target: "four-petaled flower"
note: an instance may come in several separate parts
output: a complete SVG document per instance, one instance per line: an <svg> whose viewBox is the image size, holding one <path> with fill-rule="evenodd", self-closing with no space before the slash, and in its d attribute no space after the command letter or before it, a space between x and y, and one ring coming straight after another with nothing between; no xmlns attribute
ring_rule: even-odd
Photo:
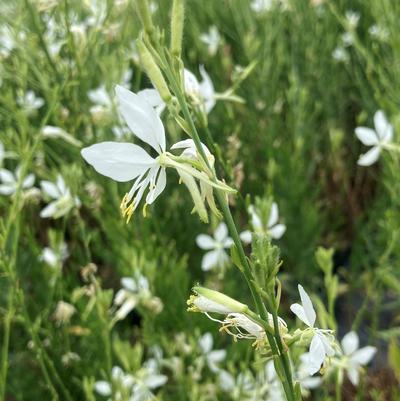
<svg viewBox="0 0 400 401"><path fill-rule="evenodd" d="M356 332L352 331L344 336L341 342L343 353L341 365L343 365L347 373L347 376L354 386L357 386L359 382L359 377L360 371L362 366L367 365L371 361L375 354L377 350L374 346L367 346L359 349L359 338Z"/></svg>
<svg viewBox="0 0 400 401"><path fill-rule="evenodd" d="M214 233L214 238L210 236L205 234L201 234L197 236L196 241L197 244L201 249L209 251L203 256L201 267L203 271L208 271L216 267L222 267L228 263L229 258L225 250L230 248L233 244L233 240L228 236L228 230L226 224L222 222L218 226Z"/></svg>
<svg viewBox="0 0 400 401"><path fill-rule="evenodd" d="M217 53L219 44L221 39L220 35L216 26L212 25L207 33L203 33L200 35L200 39L203 43L207 45L210 56L214 56Z"/></svg>
<svg viewBox="0 0 400 401"><path fill-rule="evenodd" d="M221 369L218 367L218 363L222 362L226 357L226 350L220 349L222 350L213 350L213 338L211 333L207 332L200 338L198 344L201 351L204 357L209 368L213 372L217 372Z"/></svg>
<svg viewBox="0 0 400 401"><path fill-rule="evenodd" d="M309 374L312 375L319 371L327 356L330 357L334 355L334 350L332 346L333 341L333 337L330 330L324 330L314 327L316 319L316 314L310 298L301 285L298 285L302 305L297 303L291 305L290 309L300 320L308 326L312 333L312 338L307 359L305 362Z"/></svg>
<svg viewBox="0 0 400 401"><path fill-rule="evenodd" d="M18 187L18 183L20 179L21 172L21 168L20 166L16 168L14 173L6 169L0 169L0 179L2 183L0 186L0 195L13 195L16 191ZM34 184L35 178L34 174L28 174L23 180L21 185L22 189L27 189L31 188Z"/></svg>
<svg viewBox="0 0 400 401"><path fill-rule="evenodd" d="M51 199L50 203L45 207L44 207L40 213L40 217L45 218L49 218L51 217L55 219L59 218L67 214L72 208L81 206L81 203L78 197L72 195L69 188L67 187L63 178L61 175L58 175L55 183L45 180L40 183L42 191L47 197Z"/></svg>
<svg viewBox="0 0 400 401"><path fill-rule="evenodd" d="M369 151L360 156L357 163L362 166L370 166L378 160L381 150L385 148L393 140L393 127L387 120L383 112L380 110L374 114L374 120L375 130L365 127L358 127L355 129L355 133L358 138L364 145L373 147Z"/></svg>
<svg viewBox="0 0 400 401"><path fill-rule="evenodd" d="M251 223L254 233L263 233L267 232L273 239L280 239L286 231L286 226L279 222L279 212L277 203L273 202L271 206L270 212L268 220L267 225L264 224L261 218L256 211L254 206L252 205L249 206L248 211L251 217ZM245 230L239 235L242 241L247 244L251 243L252 239L252 235L251 231Z"/></svg>

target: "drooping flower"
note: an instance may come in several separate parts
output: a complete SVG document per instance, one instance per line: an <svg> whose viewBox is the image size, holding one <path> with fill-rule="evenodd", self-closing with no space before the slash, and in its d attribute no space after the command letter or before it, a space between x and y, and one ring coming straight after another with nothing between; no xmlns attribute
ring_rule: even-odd
<svg viewBox="0 0 400 401"><path fill-rule="evenodd" d="M49 204L40 212L40 217L45 218L49 218L51 217L55 219L59 218L67 214L72 208L76 207L80 207L81 203L78 197L72 195L69 188L67 187L63 178L61 175L58 175L55 183L45 180L40 183L43 194L51 200Z"/></svg>
<svg viewBox="0 0 400 401"><path fill-rule="evenodd" d="M218 363L222 362L226 357L226 350L221 349L219 350L213 350L213 338L211 333L207 332L199 339L198 344L204 358L210 370L215 373L221 370L218 366Z"/></svg>
<svg viewBox="0 0 400 401"><path fill-rule="evenodd" d="M252 205L247 209L251 217L251 223L254 233L267 233L274 239L280 239L286 231L286 226L279 222L279 212L277 203L273 201L270 211L267 224L265 224L255 209L256 208ZM246 230L240 234L241 240L245 243L251 243L252 239L251 231Z"/></svg>
<svg viewBox="0 0 400 401"><path fill-rule="evenodd" d="M16 191L21 177L21 168L22 167L18 166L14 173L6 169L0 169L0 182L1 180L0 189L0 194L3 195L9 195L7 196L13 195ZM35 174L28 174L23 180L21 187L26 190L33 187L35 179Z"/></svg>
<svg viewBox="0 0 400 401"><path fill-rule="evenodd" d="M187 69L184 69L184 85L187 95L191 98L195 105L196 105L203 109L206 114L207 114L212 110L216 103L215 92L213 84L210 77L205 70L204 66L200 65L199 68L203 81L199 82L195 75Z"/></svg>
<svg viewBox="0 0 400 401"><path fill-rule="evenodd" d="M122 395L121 390L130 392L134 382L134 378L131 374L127 374L118 366L114 366L111 371L111 382L103 380L94 382L94 389L98 394L103 396L110 397L113 395L113 388L120 389L114 392L115 399L121 399ZM111 401L111 398L108 399Z"/></svg>
<svg viewBox="0 0 400 401"><path fill-rule="evenodd" d="M209 251L203 256L201 267L203 271L208 271L214 268L218 267L222 267L229 262L229 258L225 250L230 248L233 244L233 240L228 236L228 229L225 223L221 222L218 226L214 233L214 237L204 234L197 235L196 242L201 249Z"/></svg>
<svg viewBox="0 0 400 401"><path fill-rule="evenodd" d="M393 138L393 126L389 123L384 114L383 111L379 110L374 114L374 120L375 130L365 127L358 127L355 129L355 133L358 138L364 145L373 147L368 152L360 156L357 163L362 166L370 166L378 160L381 150L391 142Z"/></svg>
<svg viewBox="0 0 400 401"><path fill-rule="evenodd" d="M309 353L305 353L300 356L300 363L298 367L295 372L295 379L299 381L301 386L302 392L306 397L309 393L309 391L318 387L323 383L321 377L315 376L310 376L309 371L308 362L310 357Z"/></svg>
<svg viewBox="0 0 400 401"><path fill-rule="evenodd" d="M320 369L326 358L334 355L333 342L333 338L331 330L325 330L314 327L316 319L316 314L310 298L301 285L298 285L301 301L301 305L297 303L290 306L291 311L304 323L308 326L312 334L312 338L309 351L305 365L307 368L310 375L317 373Z"/></svg>
<svg viewBox="0 0 400 401"><path fill-rule="evenodd" d="M343 366L347 373L347 376L354 386L358 386L360 372L363 366L367 365L373 358L378 349L372 346L367 346L359 349L359 338L356 332L352 331L344 336L341 342L343 353L339 366Z"/></svg>
<svg viewBox="0 0 400 401"><path fill-rule="evenodd" d="M207 45L209 56L213 56L217 53L218 49L221 39L220 35L216 26L212 25L209 29L209 31L200 35L200 39L203 43Z"/></svg>
<svg viewBox="0 0 400 401"><path fill-rule="evenodd" d="M215 187L233 192L226 184L212 182L206 172L200 171L188 164L180 162L176 157L166 151L166 141L164 127L160 118L152 106L142 97L120 86L116 86L116 92L119 104L119 111L131 130L138 138L152 147L157 154L155 158L151 156L141 147L133 143L104 142L84 148L81 152L84 159L94 167L96 171L119 182L134 181L132 188L124 197L121 204L122 216L126 216L128 221L138 206L147 188L148 190L144 211L147 205L152 204L164 190L166 186L166 167L175 168L180 175L184 174Z"/></svg>

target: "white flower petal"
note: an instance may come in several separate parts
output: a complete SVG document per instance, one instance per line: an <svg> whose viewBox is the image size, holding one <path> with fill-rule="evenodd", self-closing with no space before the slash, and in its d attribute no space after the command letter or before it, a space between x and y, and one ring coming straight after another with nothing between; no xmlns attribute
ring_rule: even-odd
<svg viewBox="0 0 400 401"><path fill-rule="evenodd" d="M158 153L165 152L165 133L163 124L158 115L150 104L142 98L130 91L118 85L116 87L116 93L119 103L119 109L129 127L136 136L154 148Z"/></svg>
<svg viewBox="0 0 400 401"><path fill-rule="evenodd" d="M276 239L280 239L282 237L286 230L286 226L283 224L277 224L274 226L269 228L268 231L272 238Z"/></svg>
<svg viewBox="0 0 400 401"><path fill-rule="evenodd" d="M121 280L121 285L126 289L133 292L137 291L138 287L136 282L133 278L129 277L123 277Z"/></svg>
<svg viewBox="0 0 400 401"><path fill-rule="evenodd" d="M115 315L115 316L118 320L122 320L136 307L137 303L137 299L132 296L124 302L118 310Z"/></svg>
<svg viewBox="0 0 400 401"><path fill-rule="evenodd" d="M207 114L212 110L216 103L215 98L215 92L213 84L203 65L200 65L199 70L203 80L200 84L200 92L204 99L205 103L205 110Z"/></svg>
<svg viewBox="0 0 400 401"><path fill-rule="evenodd" d="M278 206L276 202L273 202L271 206L271 208L268 222L268 226L269 228L275 225L278 221L279 217Z"/></svg>
<svg viewBox="0 0 400 401"><path fill-rule="evenodd" d="M213 238L208 235L202 234L201 234L196 237L196 243L200 249L209 250L214 249L215 245L215 242Z"/></svg>
<svg viewBox="0 0 400 401"><path fill-rule="evenodd" d="M81 153L84 159L95 168L95 170L101 174L111 178L117 181L124 182L134 179L155 164L155 160L149 156L147 152L137 145L130 143L106 142L102 142L82 149Z"/></svg>
<svg viewBox="0 0 400 401"><path fill-rule="evenodd" d="M380 140L381 140L386 137L387 130L390 125L385 116L383 112L384 111L379 110L375 113L374 118L374 123L376 131L377 134Z"/></svg>
<svg viewBox="0 0 400 401"><path fill-rule="evenodd" d="M213 345L213 338L211 333L207 332L199 339L198 344L200 348L204 354L208 354L212 349Z"/></svg>
<svg viewBox="0 0 400 401"><path fill-rule="evenodd" d="M349 355L351 354L358 349L359 345L359 338L356 332L352 331L351 331L344 336L341 342L342 347L345 355Z"/></svg>
<svg viewBox="0 0 400 401"><path fill-rule="evenodd" d="M316 314L312 303L310 298L302 286L299 283L298 288L300 294L302 305L310 327L313 327L316 319Z"/></svg>
<svg viewBox="0 0 400 401"><path fill-rule="evenodd" d="M369 166L373 164L378 160L380 153L380 147L378 146L374 146L367 152L359 157L357 164L361 166Z"/></svg>
<svg viewBox="0 0 400 401"><path fill-rule="evenodd" d="M357 137L364 145L369 146L373 146L378 144L379 143L379 139L377 136L376 132L372 129L365 127L358 127L355 129L355 133Z"/></svg>
<svg viewBox="0 0 400 401"><path fill-rule="evenodd" d="M165 104L161 97L159 93L156 89L145 89L138 92L137 96L143 99L154 108L156 109L158 115L160 115L165 108Z"/></svg>
<svg viewBox="0 0 400 401"><path fill-rule="evenodd" d="M22 188L25 189L31 188L33 186L35 179L35 175L33 174L28 174L24 179L22 183Z"/></svg>
<svg viewBox="0 0 400 401"><path fill-rule="evenodd" d="M193 139L185 139L187 140L183 140L176 143L172 146L171 145L171 150L178 149L182 149L195 147L195 145Z"/></svg>
<svg viewBox="0 0 400 401"><path fill-rule="evenodd" d="M41 218L48 218L53 216L57 211L57 205L56 201L52 201L54 202L49 203L46 207L41 210L40 215Z"/></svg>
<svg viewBox="0 0 400 401"><path fill-rule="evenodd" d="M53 183L49 181L41 181L40 184L42 191L51 198L56 199L58 199L60 196L61 195L57 186Z"/></svg>
<svg viewBox="0 0 400 401"><path fill-rule="evenodd" d="M304 310L303 306L297 303L290 305L290 310L304 323L308 326L310 326L309 322Z"/></svg>
<svg viewBox="0 0 400 401"><path fill-rule="evenodd" d="M250 244L252 241L252 235L251 231L247 230L246 230L241 233L240 232L240 237L241 241L245 243L246 244Z"/></svg>
<svg viewBox="0 0 400 401"><path fill-rule="evenodd" d="M347 375L349 379L354 386L358 386L359 382L359 366L357 365L351 365L347 367Z"/></svg>
<svg viewBox="0 0 400 401"><path fill-rule="evenodd" d="M202 260L201 267L203 271L208 271L217 266L218 266L220 260L220 256L221 250L213 250L209 252L208 252L203 256Z"/></svg>
<svg viewBox="0 0 400 401"><path fill-rule="evenodd" d="M222 361L226 358L226 354L227 354L226 350L216 350L209 352L208 359L208 360L214 364L218 363Z"/></svg>
<svg viewBox="0 0 400 401"><path fill-rule="evenodd" d="M4 184L8 184L15 183L15 178L13 174L13 173L8 170L4 169L0 169L0 179Z"/></svg>
<svg viewBox="0 0 400 401"><path fill-rule="evenodd" d="M10 195L14 193L16 189L16 188L15 184L2 184L4 185L0 185L0 194L3 195Z"/></svg>
<svg viewBox="0 0 400 401"><path fill-rule="evenodd" d="M143 381L148 388L153 389L157 388L163 385L167 382L168 379L167 376L159 374L153 374L149 376Z"/></svg>
<svg viewBox="0 0 400 401"><path fill-rule="evenodd" d="M307 366L309 374L312 375L316 373L320 370L321 366L325 359L326 353L325 355L325 350L320 334L316 333L313 337L310 346L308 362L308 366Z"/></svg>
<svg viewBox="0 0 400 401"><path fill-rule="evenodd" d="M215 240L222 243L228 236L228 229L225 223L223 222L221 222L216 229L214 235Z"/></svg>
<svg viewBox="0 0 400 401"><path fill-rule="evenodd" d="M94 383L94 390L99 394L103 396L109 396L112 394L112 390L111 386L108 382L104 381L98 381Z"/></svg>
<svg viewBox="0 0 400 401"><path fill-rule="evenodd" d="M352 363L357 363L361 365L365 365L369 363L373 358L377 351L376 347L370 346L366 346L356 351L352 354L350 358Z"/></svg>

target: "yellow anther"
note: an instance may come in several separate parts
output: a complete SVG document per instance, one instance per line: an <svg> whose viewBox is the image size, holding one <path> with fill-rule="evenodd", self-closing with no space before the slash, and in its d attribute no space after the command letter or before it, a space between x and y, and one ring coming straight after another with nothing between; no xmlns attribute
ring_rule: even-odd
<svg viewBox="0 0 400 401"><path fill-rule="evenodd" d="M143 216L145 219L147 216L147 208L148 204L146 203L145 203L142 210Z"/></svg>

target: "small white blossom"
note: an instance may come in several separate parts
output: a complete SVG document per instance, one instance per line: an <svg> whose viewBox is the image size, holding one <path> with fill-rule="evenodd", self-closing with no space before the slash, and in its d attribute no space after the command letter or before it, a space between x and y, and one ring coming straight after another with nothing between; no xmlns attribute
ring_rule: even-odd
<svg viewBox="0 0 400 401"><path fill-rule="evenodd" d="M352 11L350 10L345 13L346 20L350 29L355 29L357 26L359 22L360 18L360 13L358 12Z"/></svg>
<svg viewBox="0 0 400 401"><path fill-rule="evenodd" d="M44 100L41 98L36 96L36 94L31 90L30 90L26 92L24 96L20 96L17 98L17 102L20 107L24 109L25 112L29 115L31 114L40 108L44 105Z"/></svg>
<svg viewBox="0 0 400 401"><path fill-rule="evenodd" d="M305 362L309 374L312 375L319 371L327 356L330 357L334 355L334 350L332 346L333 340L330 330L324 330L314 327L316 319L316 314L310 298L301 285L298 285L298 288L302 304L292 304L290 307L291 311L304 323L307 325L313 334L307 359Z"/></svg>
<svg viewBox="0 0 400 401"><path fill-rule="evenodd" d="M366 146L371 146L371 149L366 153L360 156L357 163L362 166L370 166L378 160L381 150L391 142L393 138L393 126L389 123L381 109L374 114L374 120L375 130L365 127L358 127L355 129L355 133L358 139Z"/></svg>
<svg viewBox="0 0 400 401"><path fill-rule="evenodd" d="M72 208L76 207L80 208L81 203L78 197L73 197L62 176L58 175L55 183L48 181L42 181L40 183L43 194L51 200L49 204L40 212L40 217L45 218L52 218L56 219L61 217L67 214Z"/></svg>
<svg viewBox="0 0 400 401"><path fill-rule="evenodd" d="M0 182L1 180L0 189L0 194L9 196L14 194L16 191L21 177L21 169L18 165L14 173L6 169L0 169ZM21 187L26 190L33 187L35 179L35 174L28 174L23 180Z"/></svg>
<svg viewBox="0 0 400 401"><path fill-rule="evenodd" d="M117 292L114 301L114 305L118 308L115 313L115 318L118 320L122 320L140 303L154 304L153 300L158 301L162 308L161 300L152 296L147 278L141 274L137 274L133 277L125 277L121 279L122 288Z"/></svg>
<svg viewBox="0 0 400 401"><path fill-rule="evenodd" d="M340 366L344 366L348 377L354 386L357 386L359 382L359 376L361 368L369 363L373 358L377 350L375 347L367 346L359 349L359 338L356 332L353 331L346 334L343 338L341 342L342 349L343 351L343 355L340 362Z"/></svg>
<svg viewBox="0 0 400 401"><path fill-rule="evenodd" d="M47 265L53 268L57 267L62 265L63 263L69 256L68 248L66 243L62 242L59 246L58 249L54 249L50 247L44 247L40 256L40 260L44 261Z"/></svg>
<svg viewBox="0 0 400 401"><path fill-rule="evenodd" d="M207 332L200 338L198 344L203 356L204 357L209 368L214 373L219 371L220 369L218 365L220 363L226 358L226 350L221 349L219 350L213 350L213 338L211 333Z"/></svg>
<svg viewBox="0 0 400 401"><path fill-rule="evenodd" d="M194 103L202 108L204 108L204 112L207 114L212 110L216 103L215 92L213 84L210 77L205 70L204 66L200 65L199 68L203 81L199 82L194 74L188 70L184 68L184 82L185 90L188 96L192 99Z"/></svg>
<svg viewBox="0 0 400 401"><path fill-rule="evenodd" d="M203 256L202 260L201 267L203 271L208 271L214 268L218 267L222 267L228 263L229 258L225 250L230 248L233 244L233 240L228 236L228 229L225 223L221 222L218 226L214 233L214 237L204 234L197 235L196 242L201 249L209 251Z"/></svg>
<svg viewBox="0 0 400 401"><path fill-rule="evenodd" d="M332 56L335 61L340 62L344 62L348 61L349 57L349 56L346 50L341 46L337 46L332 53Z"/></svg>
<svg viewBox="0 0 400 401"><path fill-rule="evenodd" d="M207 45L209 56L213 56L217 53L218 49L221 39L220 35L216 26L211 26L208 32L207 33L203 33L200 35L200 39L203 43Z"/></svg>
<svg viewBox="0 0 400 401"><path fill-rule="evenodd" d="M257 213L253 205L249 205L248 211L251 217L251 223L254 233L267 233L274 239L280 239L284 234L286 230L286 226L279 222L279 211L277 203L273 202L271 206L269 217L266 226ZM252 239L252 235L251 231L247 230L240 234L241 240L245 243L251 243Z"/></svg>

